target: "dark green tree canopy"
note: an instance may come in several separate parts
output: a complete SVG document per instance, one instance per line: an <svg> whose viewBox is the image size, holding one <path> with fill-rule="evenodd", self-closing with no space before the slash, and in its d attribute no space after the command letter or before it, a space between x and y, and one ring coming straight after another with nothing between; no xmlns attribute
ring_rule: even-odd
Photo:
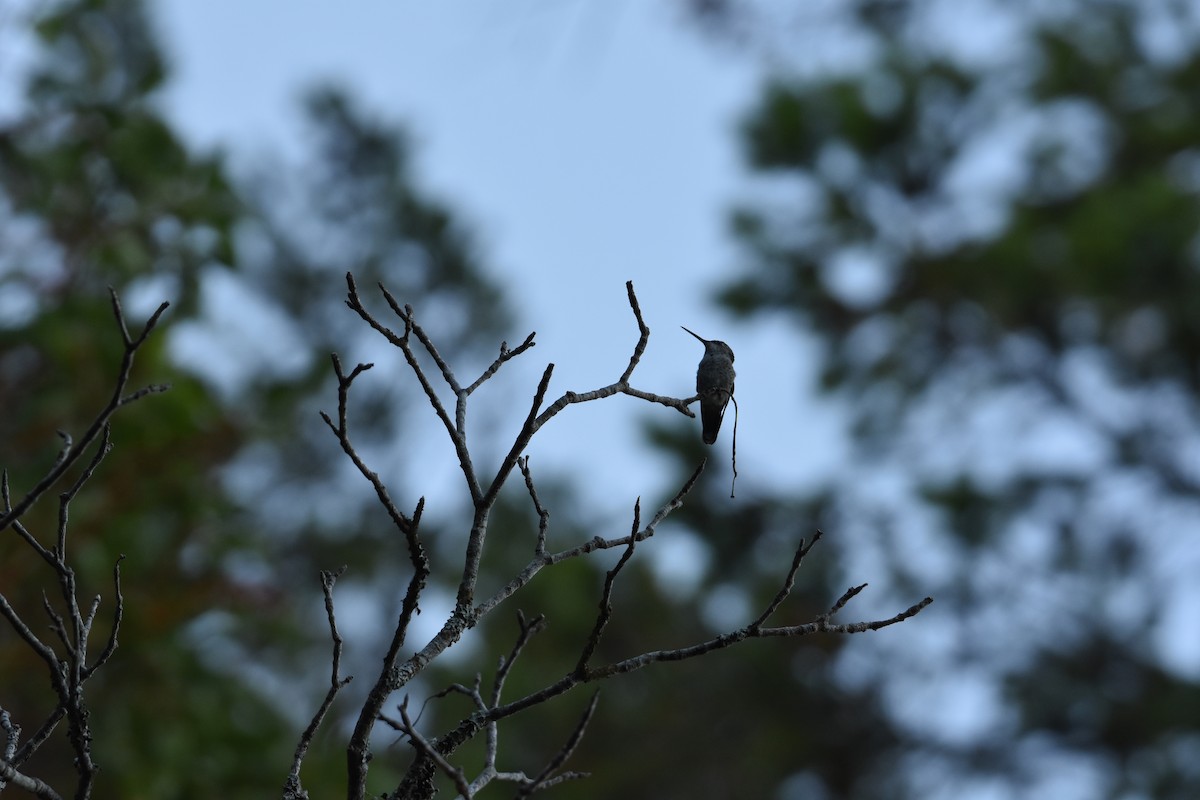
<svg viewBox="0 0 1200 800"><path fill-rule="evenodd" d="M1188 797L1200 788L1184 762L1195 757L1196 653L1187 641L1196 604L1185 564L1194 562L1200 473L1191 454L1200 440L1197 237L1200 227L1195 165L1200 134L1200 35L1189 3L1084 2L1062 4L965 4L950 26L945 3L863 3L831 13L830 35L850 24L875 53L865 67L798 77L784 70L768 83L743 124L746 160L760 178L762 200L745 203L731 217L745 257L720 296L730 308L748 316L770 310L792 314L825 345L824 386L851 410L855 443L851 464L810 505L840 537L848 566L889 565L894 588L920 586L940 599L921 636L890 641L844 662L840 683L878 682L900 741L893 796L964 797L991 785L1012 796L1052 796L1068 772L1095 797ZM750 20L758 4L718 4L723 14ZM832 796L874 796L855 789Z"/></svg>

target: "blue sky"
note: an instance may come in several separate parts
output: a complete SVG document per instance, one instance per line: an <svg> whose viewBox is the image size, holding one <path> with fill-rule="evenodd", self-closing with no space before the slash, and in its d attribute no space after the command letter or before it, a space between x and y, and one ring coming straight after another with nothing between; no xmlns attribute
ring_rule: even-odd
<svg viewBox="0 0 1200 800"><path fill-rule="evenodd" d="M741 197L775 188L754 183L740 168L735 125L754 97L774 47L870 58L870 43L831 35L799 45L791 30L756 54L714 45L682 21L676 3L572 0L369 2L162 0L152 5L174 73L160 100L180 133L197 147L226 149L235 165L303 157L299 97L307 87L332 81L345 87L375 114L404 123L418 143L416 167L423 185L450 203L476 231L488 265L520 316L509 343L536 329L539 346L501 372L495 394L480 392L479 401L526 400L547 361L558 365L551 395L605 385L621 374L637 336L623 285L632 278L653 337L634 382L639 388L664 394L689 395L701 349L678 325L730 342L738 356L740 496L762 489L798 491L824 480L855 480L847 501L878 509L903 541L922 584L936 585L964 566L951 532L911 500L918 477L965 471L986 483L1007 481L1018 468L1100 475L1111 461L1086 417L1061 418L1023 390L979 400L965 372L947 374L948 389L915 414L892 462L849 464L837 405L814 394L819 354L811 338L781 320L760 319L751 327L736 325L709 301L714 287L737 271L738 256L725 232L726 210ZM845 652L846 681L885 682L902 650L919 651L929 669L890 681L897 717L915 728L942 731L960 740L1005 735L1012 724L993 674L945 671L959 640L946 605L938 602L900 634L857 640ZM531 449L535 471L581 477L598 513L623 529L638 494L651 506L674 491L657 457L637 443L640 417L674 412L618 398L568 410L543 431ZM928 14L904 32L921 46L992 66L1020 61L1018 13L986 0L933 0L920 6ZM1035 570L1048 540L1041 520L1030 519L987 563L969 565L984 579L1013 594L1013 609L1050 637L1063 635L1051 610L1089 604L1091 596ZM1196 548L1181 535L1157 548L1153 575L1177 594L1146 646L1172 669L1195 676L1200 660L1194 635ZM977 223L1003 226L987 213L1006 204L1032 121L1018 113L967 154L955 176ZM1114 473L1088 505L1099 523L1126 513L1156 510L1155 529L1194 533L1194 507L1156 507L1156 496L1130 475ZM462 491L453 454L436 427L418 450L430 500ZM851 579L876 581L884 559L870 532L838 531L861 544L845 559ZM1088 364L1086 352L1062 364L1082 393L1118 403L1101 364ZM704 555L682 535L655 541L661 561L683 566L674 579L685 583ZM1150 596L1133 580L1100 612L1120 622ZM1012 607L993 617L995 654L1028 652L1011 646ZM712 597L736 625L739 598L732 589ZM1075 773L1051 752L1046 781ZM711 468L729 472L725 431ZM14 69L22 53L0 46L0 68ZM1163 400L1131 395L1123 400L1148 407ZM872 593L856 601L855 617L876 600ZM341 284L330 287L329 303L341 302ZM816 14L837 0L812 0Z"/></svg>
<svg viewBox="0 0 1200 800"><path fill-rule="evenodd" d="M815 401L799 415L800 399L810 388L817 355L808 339L769 319L751 328L732 325L709 301L713 287L736 270L737 257L725 232L726 210L750 189L739 165L736 122L753 99L762 73L755 58L707 42L670 3L515 2L499 8L456 0L440 3L363 2L347 7L317 2L195 2L168 0L154 7L174 70L162 104L183 135L198 146L227 149L237 165L262 157L301 158L299 98L306 88L327 81L346 87L373 113L404 123L417 141L417 171L426 187L452 204L478 234L487 261L521 317L510 343L536 329L538 346L504 375L516 397L531 391L547 361L557 364L551 393L595 388L616 380L637 338L623 283L632 279L653 334L634 384L662 394L689 395L701 349L678 325L730 342L738 355L740 489L751 494L759 481L775 486L820 480L841 451L838 417L831 407ZM621 467L604 473L598 492L628 498L671 491L638 441L637 416L654 412L647 406L619 398L564 414L534 442L534 462L558 469L576 470L580 443ZM332 286L330 302L338 302L342 286ZM445 460L445 474L454 481L454 463Z"/></svg>
<svg viewBox="0 0 1200 800"><path fill-rule="evenodd" d="M738 256L725 232L726 210L740 198L789 187L756 183L740 168L736 127L768 68L799 72L870 61L874 46L838 26L833 1L815 0L786 24L765 27L761 46L749 51L713 44L686 23L674 3L525 0L492 7L459 0L436 3L366 1L347 8L319 2L164 1L155 6L175 72L162 102L183 135L199 146L228 148L235 163L300 155L298 99L306 87L331 80L349 88L372 112L404 123L418 142L417 167L423 184L457 208L478 233L484 254L521 317L510 343L536 329L539 346L502 372L495 401L525 403L547 361L557 365L551 394L596 388L617 378L637 336L624 294L624 281L633 279L653 336L634 384L663 394L690 394L701 349L678 325L730 342L737 354L739 495L769 488L797 493L822 481L849 481L861 503L890 505L897 486L961 457L970 469L1012 470L1031 452L1057 469L1099 469L1106 463L1087 424L1040 413L1038 426L1022 423L1031 399L1020 391L955 404L953 391L933 397L925 428L919 414L896 463L850 461L835 401L816 396L814 374L820 356L811 338L780 320L761 319L751 327L736 325L710 303L711 290L738 269ZM673 412L619 398L569 409L539 434L531 449L535 471L581 477L601 517L623 527L635 496L652 505L674 492L660 461L637 442L640 416ZM946 55L969 69L1011 71L1023 63L1022 41L1037 14L1065 14L1064 9L1024 11L982 0L930 0L897 38L918 51ZM947 203L966 225L1003 226L992 214L1019 185L1031 115L1011 117L968 148L947 185ZM959 569L948 532L905 499L888 509L905 537L928 537L923 570ZM418 443L425 495L462 493L453 454L435 429L429 441ZM866 534L847 566L854 577L872 581L880 569ZM1195 669L1196 653L1172 645L1167 624L1161 650L1184 669ZM681 536L659 544L663 563L700 564L668 549L688 542ZM950 418L966 435L950 438L960 449L931 448ZM711 467L729 472L724 434Z"/></svg>

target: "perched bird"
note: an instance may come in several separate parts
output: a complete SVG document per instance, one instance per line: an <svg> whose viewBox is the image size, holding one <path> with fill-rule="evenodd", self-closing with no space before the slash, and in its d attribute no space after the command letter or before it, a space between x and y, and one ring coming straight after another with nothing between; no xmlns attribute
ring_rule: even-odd
<svg viewBox="0 0 1200 800"><path fill-rule="evenodd" d="M722 341L704 339L685 327L681 327L705 345L705 353L699 364L696 381L696 391L700 400L702 424L702 438L704 443L712 444L716 441L726 408L734 391L735 372L733 367L734 355L732 349Z"/></svg>

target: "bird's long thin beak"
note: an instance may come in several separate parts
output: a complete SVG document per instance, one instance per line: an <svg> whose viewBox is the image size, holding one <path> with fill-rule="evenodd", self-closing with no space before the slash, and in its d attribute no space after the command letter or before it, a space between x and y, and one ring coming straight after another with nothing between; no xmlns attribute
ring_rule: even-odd
<svg viewBox="0 0 1200 800"><path fill-rule="evenodd" d="M707 344L708 340L705 339L692 331L684 326L681 326L681 328L702 342Z"/></svg>

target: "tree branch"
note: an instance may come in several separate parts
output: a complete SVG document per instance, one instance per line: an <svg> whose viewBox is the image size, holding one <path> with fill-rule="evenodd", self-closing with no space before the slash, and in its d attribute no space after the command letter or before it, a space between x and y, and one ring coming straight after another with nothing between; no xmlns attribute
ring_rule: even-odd
<svg viewBox="0 0 1200 800"><path fill-rule="evenodd" d="M437 741L436 746L443 756L448 755L482 727L562 695L579 685L599 681L638 670L655 663L687 660L720 650L750 639L773 637L799 637L819 633L850 634L876 630L893 625L913 617L930 604L933 599L928 597L890 618L837 625L829 623L829 616L840 609L865 586L852 587L835 603L830 612L820 615L815 621L801 625L764 628L761 623L778 608L789 592L798 564L819 537L807 545L801 544L784 584L785 589L770 602L765 613L746 626L689 646L647 652L595 668L586 667L586 659L581 658L574 669L556 681L507 704L493 706L485 712L476 712L461 721L457 727ZM600 613L591 633L583 646L583 654L590 655L607 620L607 611L602 597ZM606 593L611 592L611 582L620 564L606 578Z"/></svg>
<svg viewBox="0 0 1200 800"><path fill-rule="evenodd" d="M608 539L598 536L572 548L551 554L535 552L535 556L524 569L493 595L476 607L475 617L482 617L529 582L543 568L599 550L628 546L631 540L643 541L653 536L659 524L682 505L685 498L691 491L705 467L706 461L702 461L672 499L662 506L643 529L629 536Z"/></svg>
<svg viewBox="0 0 1200 800"><path fill-rule="evenodd" d="M347 274L348 306L401 351L455 448L474 507L453 611L425 646L400 663L397 656L428 571L428 563L415 532L421 504L410 525L398 524L408 540L414 573L384 666L361 711L348 748L349 798L365 795L370 733L376 721L382 721L407 736L418 753L393 798L430 797L438 770L451 778L463 798L471 798L493 779L517 782L520 798L582 774L558 772L574 750L596 708L595 695L566 743L537 776L497 770L498 721L566 693L577 685L599 681L663 661L687 660L754 638L877 630L915 615L931 602L929 597L891 618L837 625L829 620L866 586L851 587L828 611L804 626L764 627L790 594L805 556L822 536L819 530L809 543L801 540L779 589L758 616L746 626L688 646L647 652L598 666L591 665L612 616L616 580L641 542L653 536L659 524L682 504L706 466L702 460L677 493L643 527L639 497L628 535L610 538L599 536L555 553L546 551L550 514L540 501L526 452L536 432L567 406L621 394L671 407L688 416L696 399L659 396L630 386L630 380L648 345L649 333L631 281L626 284L627 297L640 334L627 365L615 383L584 393L569 392L545 405L555 364L545 366L523 422L486 488L478 482L467 444L467 400L509 360L535 346L532 332L515 350L502 341L497 358L466 388L416 318L412 307L401 303L381 284L380 291L405 328L399 334L379 322L363 305L352 275ZM380 713L387 696L403 686L497 606L529 583L542 568L615 546L625 550L605 577L592 627L581 643L579 655L570 671L557 680L510 702L501 703L502 690L514 662L531 636L545 625L541 615L529 623L518 613L519 635L509 656L500 660L489 698L484 699L478 675L472 688L455 683L434 698L457 692L470 697L475 709L444 735L432 740L422 737L408 713L408 698L401 704L399 721ZM515 467L520 470L538 521L532 559L500 589L480 602L475 598L493 506ZM391 503L381 482L356 456L346 429L346 400L352 380L371 365L360 365L346 377L335 354L334 365L339 381L338 423L321 414L355 464L371 482L394 520L406 520ZM457 748L482 730L486 733L485 764L473 781L447 760ZM453 420L432 384L411 344L415 336L456 398Z"/></svg>
<svg viewBox="0 0 1200 800"><path fill-rule="evenodd" d="M473 501L478 502L481 492L467 446L465 430L465 392L460 387L451 370L423 330L414 320L411 307L400 308L399 304L381 283L380 288L392 309L405 324L405 333L399 336L376 320L362 303L352 273L347 273L348 294L347 305L391 343L400 349L423 389L432 407L447 431L457 455ZM420 365L409 343L409 334L416 334L441 370L444 378L456 395L456 420L452 421Z"/></svg>
<svg viewBox="0 0 1200 800"><path fill-rule="evenodd" d="M151 393L166 391L169 386L154 384L128 396L123 395L131 373L135 355L170 304L163 302L149 318L138 338L131 338L117 293L109 286L113 312L123 339L124 351L118 370L116 385L110 400L98 413L78 443L73 443L68 435L63 434L66 445L50 471L19 501L11 506L6 502L6 511L0 518L0 532L5 529L24 514L45 492L49 490L80 457L95 439L107 426L109 420L118 408Z"/></svg>
<svg viewBox="0 0 1200 800"><path fill-rule="evenodd" d="M347 570L345 566L334 572L323 569L320 573L320 577L326 612L333 646L330 685L325 697L309 724L301 736L294 754L292 766L285 782L283 797L287 800L306 800L309 796L302 786L300 775L301 765L315 735L341 689L353 680L352 676L340 677L340 662L343 645L343 641L337 628L332 592L337 580Z"/></svg>

